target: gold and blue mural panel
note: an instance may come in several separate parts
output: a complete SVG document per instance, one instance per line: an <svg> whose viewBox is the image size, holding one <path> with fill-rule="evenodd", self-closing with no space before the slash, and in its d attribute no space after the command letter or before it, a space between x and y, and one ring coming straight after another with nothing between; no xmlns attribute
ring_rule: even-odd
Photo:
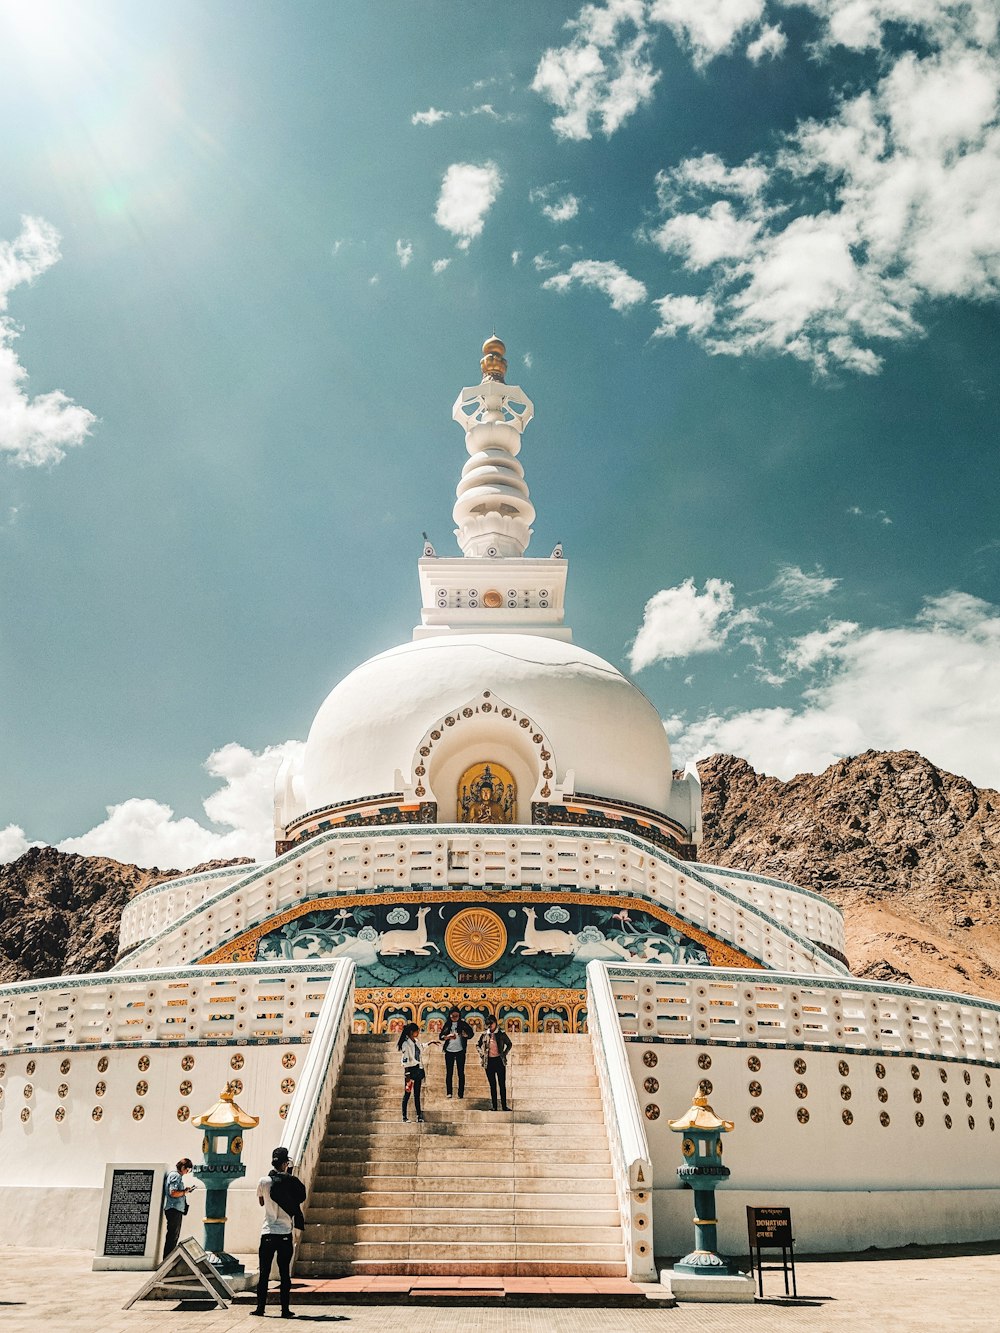
<svg viewBox="0 0 1000 1333"><path fill-rule="evenodd" d="M613 899L597 904L534 895L531 902L363 903L313 908L268 929L257 938L257 961L352 958L357 966L357 987L439 986L481 982L508 988L548 986L583 990L589 961L711 965L708 950L681 927Z"/></svg>

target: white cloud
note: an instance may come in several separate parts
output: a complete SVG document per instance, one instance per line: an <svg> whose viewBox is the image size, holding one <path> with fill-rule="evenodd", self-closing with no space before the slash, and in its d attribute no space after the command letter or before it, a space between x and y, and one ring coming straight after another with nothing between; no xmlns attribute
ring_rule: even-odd
<svg viewBox="0 0 1000 1333"><path fill-rule="evenodd" d="M794 671L804 671L814 669L835 655L861 629L857 623L848 621L830 622L826 627L794 638L782 653L785 666Z"/></svg>
<svg viewBox="0 0 1000 1333"><path fill-rule="evenodd" d="M727 716L712 715L691 723L672 718L668 724L677 758L690 759L721 750L742 754L756 767L785 779L800 771L819 771L837 758L869 749L915 749L932 761L981 785L1000 787L1000 761L995 740L1000 733L1000 608L961 591L929 598L913 622L899 627L864 629L844 621L796 641L789 656L798 652L800 665L826 668L820 680L804 692L801 706L756 709Z"/></svg>
<svg viewBox="0 0 1000 1333"><path fill-rule="evenodd" d="M811 574L797 566L789 565L781 565L771 588L783 605L791 610L801 610L833 592L840 584L840 579L825 575L818 565Z"/></svg>
<svg viewBox="0 0 1000 1333"><path fill-rule="evenodd" d="M523 362L526 368L530 370L533 365L533 359L531 351L526 351L523 355Z"/></svg>
<svg viewBox="0 0 1000 1333"><path fill-rule="evenodd" d="M577 216L579 211L579 199L575 195L567 194L552 204L543 206L542 213L555 223L559 223L571 220Z"/></svg>
<svg viewBox="0 0 1000 1333"><path fill-rule="evenodd" d="M534 188L528 193L530 202L540 205L542 214L556 224L571 220L578 215L580 207L580 198L567 190L560 193L560 182L554 182L548 185Z"/></svg>
<svg viewBox="0 0 1000 1333"><path fill-rule="evenodd" d="M451 258L447 257L434 260L432 264L432 270L435 275L443 273L451 263Z"/></svg>
<svg viewBox="0 0 1000 1333"><path fill-rule="evenodd" d="M483 164L455 163L449 166L444 175L435 213L437 224L457 237L459 248L466 249L483 230L486 215L500 193L503 181L499 168L491 161Z"/></svg>
<svg viewBox="0 0 1000 1333"><path fill-rule="evenodd" d="M567 272L554 275L543 282L542 288L565 292L574 284L598 290L609 297L613 310L624 311L647 299L647 290L644 284L630 275L614 261L581 260L572 264ZM541 268L540 257L535 257L536 268Z"/></svg>
<svg viewBox="0 0 1000 1333"><path fill-rule="evenodd" d="M440 110L432 106L425 111L414 113L411 117L411 124L416 125L420 125L433 126L441 121L450 117L452 113L448 111Z"/></svg>
<svg viewBox="0 0 1000 1333"><path fill-rule="evenodd" d="M889 20L916 27L944 43L941 49L888 57L878 83L844 100L830 119L801 123L767 164L757 158L728 169L713 154L689 160L657 178L657 194L665 221L648 236L690 273L706 275L709 286L698 294L702 318L685 326L713 354L782 353L811 364L818 373L841 369L872 375L882 367L880 346L922 334L922 307L934 299L994 300L1000 293L1000 60L996 52L968 45L972 9L927 1L921 6L873 3L840 8L838 13L863 11L876 37ZM679 325L670 293L660 334L675 334ZM832 26L834 10L815 1Z"/></svg>
<svg viewBox="0 0 1000 1333"><path fill-rule="evenodd" d="M30 398L26 392L27 372L18 360L14 347L19 330L6 314L9 295L19 285L31 282L60 260L59 233L46 220L22 215L20 232L13 242L0 241L0 451L9 454L12 461L23 466L55 465L64 457L66 448L81 445L97 420L94 414L75 403L59 389Z"/></svg>
<svg viewBox="0 0 1000 1333"><path fill-rule="evenodd" d="M210 755L205 766L210 775L223 780L223 785L203 802L208 819L231 830L220 833L189 817L176 818L170 806L150 798L133 798L107 808L107 819L82 836L64 840L58 844L60 851L106 856L134 864L184 869L207 860L248 856L260 861L273 857L273 784L282 759L302 751L301 742L286 742L255 753L237 744L228 744Z"/></svg>
<svg viewBox="0 0 1000 1333"><path fill-rule="evenodd" d="M380 275L376 273L371 275L368 281L370 286L375 286L379 284L380 280Z"/></svg>
<svg viewBox="0 0 1000 1333"><path fill-rule="evenodd" d="M659 591L646 603L643 620L629 654L632 671L639 671L656 662L685 657L697 653L716 651L722 647L734 622L733 584L714 578L707 579L703 593L698 593L693 580L689 578L679 585Z"/></svg>
<svg viewBox="0 0 1000 1333"><path fill-rule="evenodd" d="M732 49L738 36L761 20L766 0L653 0L650 13L651 20L669 28L679 42L691 48L694 66L701 67L712 59Z"/></svg>
<svg viewBox="0 0 1000 1333"><path fill-rule="evenodd" d="M511 260L512 266L516 266L520 260L521 254L520 250L514 250L511 254Z"/></svg>
<svg viewBox="0 0 1000 1333"><path fill-rule="evenodd" d="M604 5L588 4L566 25L573 35L567 46L545 50L537 68L531 87L560 112L551 123L558 136L574 140L590 139L596 127L606 136L612 135L631 114L651 99L660 73L653 68L646 51L650 43L644 0L608 0Z"/></svg>
<svg viewBox="0 0 1000 1333"><path fill-rule="evenodd" d="M27 851L33 844L28 841L22 828L10 823L8 826L0 830L0 864L4 864L17 859Z"/></svg>
<svg viewBox="0 0 1000 1333"><path fill-rule="evenodd" d="M787 45L787 36L779 26L765 26L757 37L747 45L746 53L748 58L754 65L766 57L772 59L776 58L783 53Z"/></svg>
<svg viewBox="0 0 1000 1333"><path fill-rule="evenodd" d="M668 295L652 303L658 312L660 322L654 333L653 337L672 337L686 329L696 336L704 334L713 323L716 313L714 303L709 297L699 297L688 295Z"/></svg>
<svg viewBox="0 0 1000 1333"><path fill-rule="evenodd" d="M851 505L846 512L850 515L856 517L872 519L885 526L892 525L893 521L884 510L880 509L873 511L867 511L856 505Z"/></svg>
<svg viewBox="0 0 1000 1333"><path fill-rule="evenodd" d="M397 239L395 246L395 250L396 256L399 261L401 268L405 269L413 259L414 249L412 242Z"/></svg>

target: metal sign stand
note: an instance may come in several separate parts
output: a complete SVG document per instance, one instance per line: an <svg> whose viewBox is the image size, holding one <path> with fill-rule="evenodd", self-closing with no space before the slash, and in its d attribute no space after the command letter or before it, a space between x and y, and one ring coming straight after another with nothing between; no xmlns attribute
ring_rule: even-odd
<svg viewBox="0 0 1000 1333"><path fill-rule="evenodd" d="M217 1307L225 1309L228 1301L234 1299L235 1293L212 1263L207 1253L197 1241L190 1237L181 1241L144 1285L122 1308L126 1310L138 1301L150 1298L157 1290L176 1293L178 1297L190 1295L193 1279L215 1302Z"/></svg>
<svg viewBox="0 0 1000 1333"><path fill-rule="evenodd" d="M758 1296L763 1299L763 1273L782 1271L784 1279L784 1294L797 1300L797 1290L793 1249L794 1243L791 1226L790 1209L778 1207L747 1207L747 1221L752 1267L757 1276ZM762 1251L764 1249L781 1249L781 1263L764 1265ZM789 1276L791 1276L791 1291L789 1291Z"/></svg>

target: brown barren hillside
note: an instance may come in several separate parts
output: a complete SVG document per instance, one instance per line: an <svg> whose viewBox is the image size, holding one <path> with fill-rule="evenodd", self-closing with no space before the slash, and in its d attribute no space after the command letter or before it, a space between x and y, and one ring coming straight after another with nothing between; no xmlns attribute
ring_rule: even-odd
<svg viewBox="0 0 1000 1333"><path fill-rule="evenodd" d="M705 836L701 859L785 879L827 895L844 910L848 955L853 971L860 976L951 989L1000 999L1000 795L936 767L916 752L870 752L835 763L821 774L802 774L786 782L759 774L743 759L719 754L701 762Z"/></svg>
<svg viewBox="0 0 1000 1333"><path fill-rule="evenodd" d="M704 791L704 860L788 880L830 896L845 912L848 956L857 975L955 990L1000 999L1000 796L941 770L915 752L870 752L837 762L820 775L804 774L786 782L759 774L743 759L717 754L699 765ZM119 917L130 896L182 871L139 868L103 858L68 855L51 848L35 848L0 870L0 982L106 969L115 960Z"/></svg>
<svg viewBox="0 0 1000 1333"><path fill-rule="evenodd" d="M0 983L63 974L104 971L113 963L117 952L119 919L127 901L138 892L165 879L194 871L143 869L107 858L65 854L51 847L33 847L14 862L0 866ZM193 868L199 870L240 863L220 861Z"/></svg>

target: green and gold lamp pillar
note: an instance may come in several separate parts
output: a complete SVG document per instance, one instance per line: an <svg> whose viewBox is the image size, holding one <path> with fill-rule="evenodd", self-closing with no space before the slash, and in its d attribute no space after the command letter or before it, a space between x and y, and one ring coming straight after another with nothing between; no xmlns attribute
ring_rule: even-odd
<svg viewBox="0 0 1000 1333"><path fill-rule="evenodd" d="M715 1114L700 1086L691 1108L677 1120L667 1121L671 1130L684 1135L681 1145L685 1164L676 1169L678 1178L694 1192L694 1206L695 1248L674 1266L673 1273L680 1275L695 1275L699 1277L732 1276L739 1271L731 1262L718 1254L715 1189L729 1178L731 1172L722 1162L723 1134L733 1130L735 1124L721 1119Z"/></svg>
<svg viewBox="0 0 1000 1333"><path fill-rule="evenodd" d="M204 1247L212 1262L224 1276L241 1276L245 1270L235 1257L225 1252L225 1233L227 1192L231 1183L247 1174L242 1155L245 1131L257 1127L260 1119L244 1112L236 1103L232 1084L228 1084L218 1102L206 1112L192 1119L192 1125L203 1130L202 1150L204 1162L194 1167L194 1174L206 1188L204 1235Z"/></svg>

